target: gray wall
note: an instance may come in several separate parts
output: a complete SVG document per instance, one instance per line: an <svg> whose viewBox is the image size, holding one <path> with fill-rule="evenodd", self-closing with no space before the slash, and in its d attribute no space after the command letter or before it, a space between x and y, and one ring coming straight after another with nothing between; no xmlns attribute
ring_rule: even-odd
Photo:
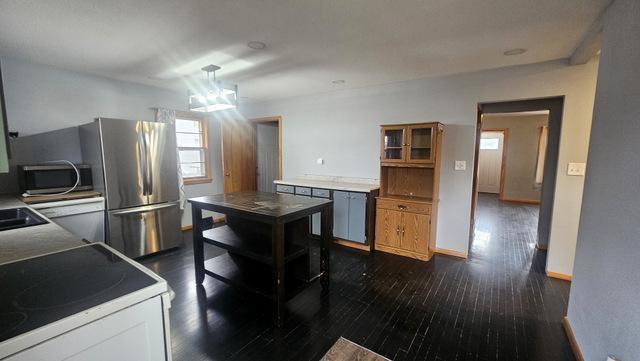
<svg viewBox="0 0 640 361"><path fill-rule="evenodd" d="M530 115L522 116L494 115L488 114L483 117L482 125L484 129L495 128L508 129L504 186L504 192L503 199L508 200L524 200L539 201L541 196L541 186L535 186L535 173L537 162L540 128L548 124L548 115Z"/></svg>
<svg viewBox="0 0 640 361"><path fill-rule="evenodd" d="M38 145L37 138L28 136L76 126L90 122L97 117L151 120L154 116L153 107L162 107L179 110L185 110L187 98L185 93L64 70L11 58L2 58L4 85L8 126L11 131L19 131L21 139L11 142L13 158L10 163L17 164L53 157L58 160L62 155L71 159L75 153L70 150L75 143L63 137L56 144L47 143ZM217 119L210 119L209 132L213 183L185 186L187 197L191 197L222 192L219 124ZM0 175L0 193L16 193L15 171L5 175ZM183 226L191 223L190 212L186 209L183 219ZM80 162L79 146L77 146L77 158Z"/></svg>
<svg viewBox="0 0 640 361"><path fill-rule="evenodd" d="M640 72L640 3L636 0L617 0L609 8L604 18L604 41L599 72L585 186L579 232L573 281L571 287L568 315L570 323L586 360L605 360L609 353L624 361L638 360L640 356L640 192Z"/></svg>
<svg viewBox="0 0 640 361"><path fill-rule="evenodd" d="M567 162L586 162L597 70L597 61L579 66L568 66L565 61L551 62L416 80L279 100L247 104L242 113L248 118L278 115L282 115L283 177L288 178L306 174L379 178L379 124L442 121L445 125L444 131L440 191L440 201L436 244L438 248L467 252L469 239L471 191L477 109L478 103L565 95L564 117L556 183L556 195L553 206L553 217L547 267L549 271L571 275L576 241L583 182L583 177L570 177L566 175ZM466 171L454 171L454 160L464 160L468 163ZM322 165L316 164L316 159L322 157L326 162Z"/></svg>

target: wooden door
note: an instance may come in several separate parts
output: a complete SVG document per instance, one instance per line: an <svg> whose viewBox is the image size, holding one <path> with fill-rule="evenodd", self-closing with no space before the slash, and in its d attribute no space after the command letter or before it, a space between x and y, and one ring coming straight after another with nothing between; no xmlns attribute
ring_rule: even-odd
<svg viewBox="0 0 640 361"><path fill-rule="evenodd" d="M406 126L394 126L386 127L386 126L381 129L381 153L380 158L382 162L405 162L406 131Z"/></svg>
<svg viewBox="0 0 640 361"><path fill-rule="evenodd" d="M500 193L500 189L502 169L504 134L503 132L489 131L483 131L480 140L480 147L478 163L478 183L477 187L479 192L494 193Z"/></svg>
<svg viewBox="0 0 640 361"><path fill-rule="evenodd" d="M428 248L430 229L430 217L429 215L407 212L403 212L403 216L401 228L401 249L409 251L424 254L428 254Z"/></svg>
<svg viewBox="0 0 640 361"><path fill-rule="evenodd" d="M376 239L376 244L398 248L400 247L400 237L402 218L402 212L379 208L377 211L376 220L376 231L375 235Z"/></svg>
<svg viewBox="0 0 640 361"><path fill-rule="evenodd" d="M406 161L412 163L434 163L435 147L434 136L437 129L432 125L417 125L407 127L407 138Z"/></svg>
<svg viewBox="0 0 640 361"><path fill-rule="evenodd" d="M255 128L253 124L245 120L238 120L222 119L221 124L222 160L224 180L224 192L251 191L256 191L256 157Z"/></svg>

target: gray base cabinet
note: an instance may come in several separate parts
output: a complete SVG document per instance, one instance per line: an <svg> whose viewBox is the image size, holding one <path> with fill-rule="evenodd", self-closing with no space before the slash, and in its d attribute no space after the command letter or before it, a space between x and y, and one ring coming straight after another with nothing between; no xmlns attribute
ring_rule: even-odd
<svg viewBox="0 0 640 361"><path fill-rule="evenodd" d="M333 232L333 237L339 239L365 244L369 243L368 238L372 241L373 237L368 236L372 231L373 212L371 211L374 207L373 200L377 194L377 189L373 193L351 192L316 188L312 188L281 184L276 184L276 193L293 194L299 196L318 198L329 198L333 200L333 213L334 217ZM316 236L320 236L320 213L311 216L311 233Z"/></svg>
<svg viewBox="0 0 640 361"><path fill-rule="evenodd" d="M361 243L366 243L365 225L366 227L366 194L362 193L334 191L334 237Z"/></svg>

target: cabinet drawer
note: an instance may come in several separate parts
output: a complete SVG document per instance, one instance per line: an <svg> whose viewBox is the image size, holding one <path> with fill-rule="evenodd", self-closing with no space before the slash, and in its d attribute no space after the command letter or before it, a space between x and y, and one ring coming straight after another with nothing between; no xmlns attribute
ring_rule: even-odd
<svg viewBox="0 0 640 361"><path fill-rule="evenodd" d="M300 195L311 196L311 188L305 187L300 187L296 186L295 189L295 193L296 195Z"/></svg>
<svg viewBox="0 0 640 361"><path fill-rule="evenodd" d="M288 185L277 184L276 187L276 191L280 193L289 193L293 194L294 192L294 186Z"/></svg>
<svg viewBox="0 0 640 361"><path fill-rule="evenodd" d="M411 212L425 214L431 214L431 205L427 203L423 203L410 201L406 201L386 199L377 199L377 207L380 208L392 210L406 211Z"/></svg>
<svg viewBox="0 0 640 361"><path fill-rule="evenodd" d="M330 191L326 189L322 189L314 188L313 187L312 192L313 197L326 198L330 198Z"/></svg>

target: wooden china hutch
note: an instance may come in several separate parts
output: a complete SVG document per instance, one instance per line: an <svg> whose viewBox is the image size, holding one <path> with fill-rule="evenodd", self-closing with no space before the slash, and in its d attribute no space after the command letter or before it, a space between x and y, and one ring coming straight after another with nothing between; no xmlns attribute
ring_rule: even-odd
<svg viewBox="0 0 640 361"><path fill-rule="evenodd" d="M381 125L380 182L380 192L377 198L376 211L375 250L381 251L428 261L435 251L437 215L439 187L441 142L443 132L442 123L428 123Z"/></svg>

